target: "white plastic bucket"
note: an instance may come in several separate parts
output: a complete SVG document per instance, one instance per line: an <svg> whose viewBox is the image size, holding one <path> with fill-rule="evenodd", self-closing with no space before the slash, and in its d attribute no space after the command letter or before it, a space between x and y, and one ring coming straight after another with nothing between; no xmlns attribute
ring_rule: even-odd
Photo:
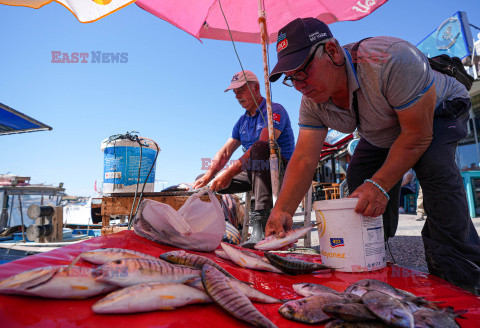
<svg viewBox="0 0 480 328"><path fill-rule="evenodd" d="M383 224L382 216L374 218L365 216L355 213L354 209L358 200L357 198L342 198L342 199L318 201L313 204L316 216L319 238L321 255L323 264L336 268L337 271L350 272L358 272L378 270L386 266Z"/></svg>
<svg viewBox="0 0 480 328"><path fill-rule="evenodd" d="M138 181L138 192L142 190L144 182L146 181L144 192L154 192L155 170L155 159L157 151L157 146L151 140L139 137L142 147L141 151L138 142L125 139L120 139L109 141L106 139L101 142L101 149L104 153L104 168L103 193L108 194L126 192L136 192ZM141 160L140 178L139 178L140 156ZM148 174L148 181L146 179Z"/></svg>

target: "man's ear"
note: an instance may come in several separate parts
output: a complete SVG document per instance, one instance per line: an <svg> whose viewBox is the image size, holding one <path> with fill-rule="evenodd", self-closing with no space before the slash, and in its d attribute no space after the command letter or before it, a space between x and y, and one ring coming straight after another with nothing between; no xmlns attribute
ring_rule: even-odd
<svg viewBox="0 0 480 328"><path fill-rule="evenodd" d="M328 41L325 45L325 52L329 53L328 54L337 65L341 62L342 62L342 55L340 50L337 46L336 42L334 41Z"/></svg>

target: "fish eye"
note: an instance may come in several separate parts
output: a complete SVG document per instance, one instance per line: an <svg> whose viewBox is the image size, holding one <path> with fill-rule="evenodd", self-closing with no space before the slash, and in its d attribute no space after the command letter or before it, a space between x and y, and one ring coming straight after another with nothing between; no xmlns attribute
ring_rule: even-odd
<svg viewBox="0 0 480 328"><path fill-rule="evenodd" d="M117 264L121 264L122 262L122 261L120 258L119 260L115 260L114 263Z"/></svg>

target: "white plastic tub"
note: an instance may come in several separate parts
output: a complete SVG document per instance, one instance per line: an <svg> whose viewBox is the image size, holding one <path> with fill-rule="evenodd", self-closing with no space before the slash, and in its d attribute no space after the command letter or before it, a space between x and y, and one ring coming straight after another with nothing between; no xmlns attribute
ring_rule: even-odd
<svg viewBox="0 0 480 328"><path fill-rule="evenodd" d="M374 218L365 216L355 213L354 209L358 200L357 198L342 198L342 199L318 201L313 204L317 222L319 222L318 229L322 263L335 268L339 271L350 272L358 272L378 270L386 266L383 224L382 216Z"/></svg>

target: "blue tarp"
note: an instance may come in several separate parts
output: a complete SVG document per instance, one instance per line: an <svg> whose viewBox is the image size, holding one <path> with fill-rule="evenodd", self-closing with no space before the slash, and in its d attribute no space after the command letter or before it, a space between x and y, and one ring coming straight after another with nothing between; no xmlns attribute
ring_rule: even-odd
<svg viewBox="0 0 480 328"><path fill-rule="evenodd" d="M52 128L32 118L9 107L1 103L0 104L0 135L9 134L21 133L46 130L52 130Z"/></svg>

